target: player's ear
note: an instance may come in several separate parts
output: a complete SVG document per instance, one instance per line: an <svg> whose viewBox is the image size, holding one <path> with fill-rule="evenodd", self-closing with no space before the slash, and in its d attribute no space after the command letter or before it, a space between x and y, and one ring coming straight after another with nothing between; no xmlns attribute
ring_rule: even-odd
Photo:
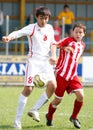
<svg viewBox="0 0 93 130"><path fill-rule="evenodd" d="M84 37L86 34L86 32L84 32Z"/></svg>
<svg viewBox="0 0 93 130"><path fill-rule="evenodd" d="M40 17L35 15L36 20L38 20L38 18L38 17Z"/></svg>
<svg viewBox="0 0 93 130"><path fill-rule="evenodd" d="M86 34L86 32L84 32L83 36L87 35Z"/></svg>

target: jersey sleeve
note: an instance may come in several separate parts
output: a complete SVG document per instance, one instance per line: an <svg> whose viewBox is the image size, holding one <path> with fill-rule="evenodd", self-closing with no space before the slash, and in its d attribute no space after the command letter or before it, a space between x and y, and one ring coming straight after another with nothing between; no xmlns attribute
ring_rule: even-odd
<svg viewBox="0 0 93 130"><path fill-rule="evenodd" d="M23 36L27 36L32 34L33 33L33 29L35 25L33 24L29 24L29 25L24 27L21 29L17 31L14 31L8 35L14 38L12 39L16 39L19 38Z"/></svg>
<svg viewBox="0 0 93 130"><path fill-rule="evenodd" d="M50 26L51 30L51 44L55 44L56 42L54 36L54 30L52 26Z"/></svg>
<svg viewBox="0 0 93 130"><path fill-rule="evenodd" d="M58 42L56 42L57 47L61 47L66 46L69 44L68 41L69 38L65 38L63 39Z"/></svg>

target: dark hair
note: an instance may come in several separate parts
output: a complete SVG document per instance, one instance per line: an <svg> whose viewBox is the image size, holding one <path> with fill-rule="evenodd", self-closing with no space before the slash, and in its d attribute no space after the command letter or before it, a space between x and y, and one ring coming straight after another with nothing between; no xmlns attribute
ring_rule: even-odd
<svg viewBox="0 0 93 130"><path fill-rule="evenodd" d="M75 25L74 23L73 30L77 27L81 28L81 30L82 28L85 34L86 32L86 26L80 23L76 23Z"/></svg>
<svg viewBox="0 0 93 130"><path fill-rule="evenodd" d="M49 16L50 19L51 14L50 10L46 7L39 7L38 9L37 7L36 13L36 17L40 16L38 15Z"/></svg>
<svg viewBox="0 0 93 130"><path fill-rule="evenodd" d="M64 6L64 10L66 8L69 8L69 5L65 4Z"/></svg>

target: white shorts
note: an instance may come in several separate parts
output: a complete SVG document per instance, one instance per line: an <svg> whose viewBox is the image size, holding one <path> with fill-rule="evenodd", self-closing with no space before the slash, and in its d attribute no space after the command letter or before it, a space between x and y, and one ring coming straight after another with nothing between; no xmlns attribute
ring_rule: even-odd
<svg viewBox="0 0 93 130"><path fill-rule="evenodd" d="M33 58L35 59L31 58L28 58L27 64L26 67L25 80L24 85L27 86L34 86L33 81L33 77L37 74L42 74L42 73L46 75L47 79L47 81L52 81L50 80L55 81L57 80L55 78L53 66L50 64L48 60L43 60L37 59Z"/></svg>

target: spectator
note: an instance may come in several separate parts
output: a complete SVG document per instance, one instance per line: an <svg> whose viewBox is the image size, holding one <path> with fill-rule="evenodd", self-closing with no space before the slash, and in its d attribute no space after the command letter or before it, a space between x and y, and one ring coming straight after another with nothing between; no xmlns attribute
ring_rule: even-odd
<svg viewBox="0 0 93 130"><path fill-rule="evenodd" d="M59 26L59 22L58 21L54 21L54 26L53 24L54 32L54 36L56 41L59 41L61 38L62 30Z"/></svg>
<svg viewBox="0 0 93 130"><path fill-rule="evenodd" d="M35 16L36 10L38 8L34 8L33 13L32 13L28 16L26 21L26 25L30 24L38 22L37 21Z"/></svg>
<svg viewBox="0 0 93 130"><path fill-rule="evenodd" d="M26 25L34 23L34 19L33 14L31 14L27 17L26 21Z"/></svg>
<svg viewBox="0 0 93 130"><path fill-rule="evenodd" d="M64 7L63 11L61 11L58 15L58 19L60 22L60 26L62 29L62 19L64 16L65 20L65 32L66 36L70 35L71 30L72 26L73 23L75 18L74 14L70 9L68 5L64 5Z"/></svg>
<svg viewBox="0 0 93 130"><path fill-rule="evenodd" d="M0 40L2 40L2 27L4 19L3 13L0 9Z"/></svg>

